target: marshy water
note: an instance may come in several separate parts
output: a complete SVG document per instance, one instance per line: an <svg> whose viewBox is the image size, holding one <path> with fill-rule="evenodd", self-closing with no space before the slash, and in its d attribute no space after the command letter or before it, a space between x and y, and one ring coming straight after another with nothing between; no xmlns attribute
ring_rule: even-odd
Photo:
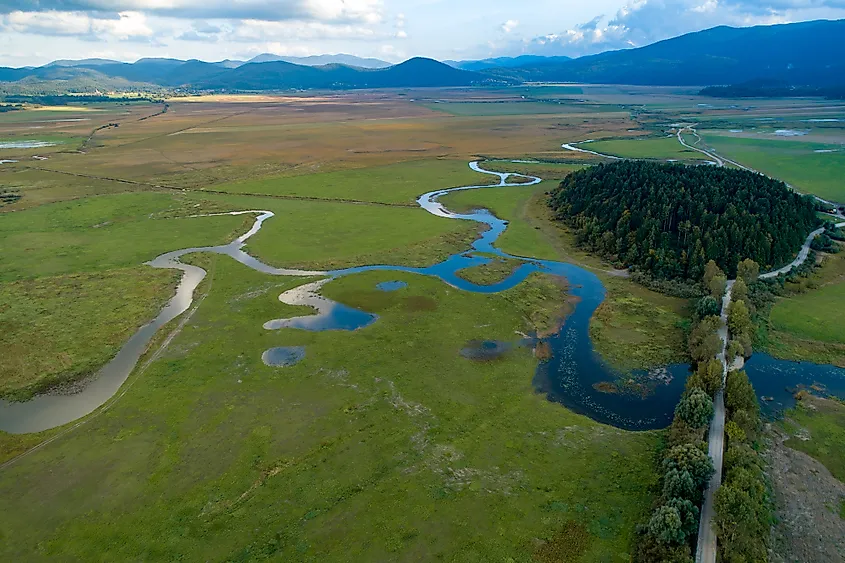
<svg viewBox="0 0 845 563"><path fill-rule="evenodd" d="M324 272L271 267L241 250L248 239L257 233L273 212L259 210L232 212L227 215L256 214L256 219L249 231L227 245L189 248L162 254L147 264L153 267L182 269L183 275L176 294L153 321L140 329L90 383L77 393L68 395L40 395L25 403L0 402L0 430L15 433L36 432L65 424L89 414L109 400L128 378L157 329L190 308L194 291L206 274L200 267L183 264L179 259L188 254L202 252L225 254L248 267L268 275L322 277L282 293L278 299L285 304L309 306L314 312L306 315L265 321L264 328L271 330L290 328L315 331L334 330L349 331L362 329L378 320L377 315L341 304L318 294L323 285L339 277L367 271L400 271L435 277L458 289L478 293L493 294L516 286L537 270L566 278L577 304L559 332L539 341L548 352L539 363L533 381L535 389L554 401L595 420L626 429L643 430L663 427L671 421L673 410L683 390L688 371L687 365L675 365L648 372L620 373L607 366L595 352L589 334L589 320L606 295L604 286L594 273L573 264L508 255L493 245L508 225L485 209L455 214L437 200L448 193L465 190L533 186L542 180L533 176L485 171L475 162L471 163L472 170L499 177L498 184L460 187L429 192L419 197L418 205L438 217L482 223L488 227L466 252L456 254L437 264L422 268L387 265L370 265ZM749 361L747 371L759 393L776 397L771 403L789 405L786 389L821 382L829 391L845 390L845 369L779 361L759 355ZM509 277L491 285L478 285L456 276L458 270L491 262L478 252L523 262ZM492 359L505 353L516 344L484 341L466 346L461 354L470 359ZM303 359L306 349L281 347L265 351L261 358L267 365L292 365L284 363ZM399 290L405 282L384 282L383 290ZM508 183L510 177L522 178L522 182Z"/></svg>

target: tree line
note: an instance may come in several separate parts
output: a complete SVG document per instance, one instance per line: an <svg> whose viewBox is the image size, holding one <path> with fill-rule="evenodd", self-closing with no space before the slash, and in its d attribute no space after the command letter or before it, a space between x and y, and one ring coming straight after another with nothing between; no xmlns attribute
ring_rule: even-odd
<svg viewBox="0 0 845 563"><path fill-rule="evenodd" d="M706 263L711 260L733 278L740 260L748 258L769 269L791 261L809 233L819 223L812 198L792 192L783 183L752 172L707 166L691 166L640 161L623 161L595 166L569 174L550 195L549 203L557 218L574 229L577 244L601 255L619 265L645 272L657 278L699 280L704 275Z"/></svg>

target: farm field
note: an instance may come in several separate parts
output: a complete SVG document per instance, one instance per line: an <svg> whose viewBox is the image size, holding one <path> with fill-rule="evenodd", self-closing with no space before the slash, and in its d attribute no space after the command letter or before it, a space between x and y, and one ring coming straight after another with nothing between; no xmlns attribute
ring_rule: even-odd
<svg viewBox="0 0 845 563"><path fill-rule="evenodd" d="M845 184L841 181L845 174L845 153L840 145L833 145L796 141L772 140L730 137L709 134L704 137L706 143L718 153L792 185L802 192L811 193L832 201L845 201Z"/></svg>

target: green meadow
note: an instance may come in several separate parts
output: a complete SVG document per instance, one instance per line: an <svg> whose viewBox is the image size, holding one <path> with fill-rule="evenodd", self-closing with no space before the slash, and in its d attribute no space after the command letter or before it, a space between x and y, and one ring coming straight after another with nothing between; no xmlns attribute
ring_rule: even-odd
<svg viewBox="0 0 845 563"><path fill-rule="evenodd" d="M784 442L787 446L806 453L821 462L831 473L838 480L845 482L845 404L835 400L806 397L798 402L798 406L788 412L787 429L794 423L807 430L803 437L794 437Z"/></svg>
<svg viewBox="0 0 845 563"><path fill-rule="evenodd" d="M804 142L796 140L775 140L707 135L705 139L707 144L722 155L794 186L800 191L813 194L835 201L845 201L845 186L842 181L845 176L845 153L840 145L833 145ZM821 150L832 150L836 152L815 152Z"/></svg>
<svg viewBox="0 0 845 563"><path fill-rule="evenodd" d="M845 340L836 314L845 296L845 254L826 255L821 266L808 277L786 285L788 295L777 300L771 309L768 322L759 333L760 345L776 357L834 364L845 368Z"/></svg>
<svg viewBox="0 0 845 563"><path fill-rule="evenodd" d="M683 147L674 135L665 137L656 137L601 140L582 145L583 148L605 154L626 158L687 161L704 161L709 160L699 152Z"/></svg>
<svg viewBox="0 0 845 563"><path fill-rule="evenodd" d="M322 199L356 200L371 202L415 205L417 197L426 192L438 189L467 185L492 183L492 176L475 172L470 169L466 160L439 159L409 161L375 167L293 176L272 177L214 186L208 189L233 193L278 196L291 196Z"/></svg>
<svg viewBox="0 0 845 563"><path fill-rule="evenodd" d="M381 315L374 325L352 333L263 330L262 321L299 312L276 301L279 293L301 281L258 274L222 256L215 263L208 297L164 354L135 382L130 393L80 429L23 458L0 473L0 492L5 508L0 517L4 538L0 550L6 560L59 557L79 560L176 559L252 560L271 557L289 561L449 559L467 561L532 561L542 542L566 542L569 533L585 540L579 553L584 561L627 561L633 523L643 518L651 501L651 456L658 439L655 433L629 433L601 426L535 394L530 381L536 361L526 348L493 362L473 362L458 355L464 343L485 337L513 341L535 313L559 304L559 295L529 281L506 293L490 296L456 292L433 278L379 271L345 278L326 285L325 295ZM264 349L284 345L306 346L306 359L289 368L267 367L259 359ZM401 278L410 286L392 294L375 291L376 282Z"/></svg>

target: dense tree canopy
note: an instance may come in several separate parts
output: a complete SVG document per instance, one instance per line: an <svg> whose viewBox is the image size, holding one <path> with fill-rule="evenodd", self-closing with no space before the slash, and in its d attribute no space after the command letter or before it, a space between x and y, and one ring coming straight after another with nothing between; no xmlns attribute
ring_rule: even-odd
<svg viewBox="0 0 845 563"><path fill-rule="evenodd" d="M558 217L575 229L578 243L626 266L635 266L657 277L701 280L710 259L733 278L740 260L750 258L768 269L791 261L809 233L818 224L812 199L792 192L783 183L755 173L708 166L690 166L639 161L625 161L594 166L568 175L551 195L550 204ZM745 268L744 275L754 274Z"/></svg>

